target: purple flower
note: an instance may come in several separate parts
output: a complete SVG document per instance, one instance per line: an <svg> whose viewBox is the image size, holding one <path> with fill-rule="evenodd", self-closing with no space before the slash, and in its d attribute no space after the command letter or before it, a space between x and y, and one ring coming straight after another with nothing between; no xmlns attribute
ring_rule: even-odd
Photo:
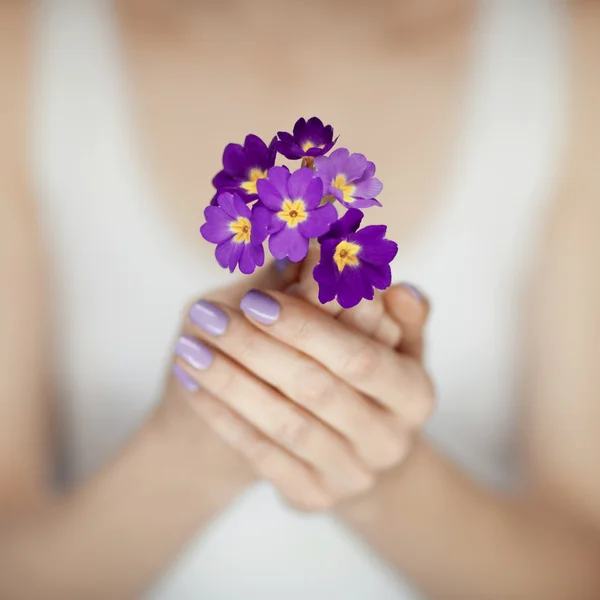
<svg viewBox="0 0 600 600"><path fill-rule="evenodd" d="M258 183L259 201L256 214L269 213L270 221L268 232L272 235L269 239L269 249L274 258L283 259L287 257L293 262L298 262L304 259L308 253L309 239L318 237L328 231L329 227L337 218L337 211L331 203L320 206L323 195L323 185L310 168L302 168L291 174L286 167L274 167L269 170L268 179L261 179Z"/></svg>
<svg viewBox="0 0 600 600"><path fill-rule="evenodd" d="M333 140L333 129L331 125L324 126L323 122L315 116L307 121L303 118L299 119L294 126L293 134L282 132L278 132L279 141L277 143L277 151L287 158L292 160L307 157L316 157L327 153L335 144L337 140Z"/></svg>
<svg viewBox="0 0 600 600"><path fill-rule="evenodd" d="M349 209L343 217L332 225L328 233L319 238L321 245L320 261L313 270L313 275L319 286L319 301L324 304L337 298L338 304L347 309L357 305L363 298L371 301L374 297L374 288L383 290L391 286L391 272L390 263L396 256L399 247L395 242L385 239L387 227L382 225L368 226L358 231L364 214L356 209Z"/></svg>
<svg viewBox="0 0 600 600"><path fill-rule="evenodd" d="M339 148L328 157L321 156L316 159L315 163L317 175L323 180L325 195L334 197L348 208L363 208L382 205L374 198L382 191L383 186L379 179L374 177L376 169L375 164L368 161L364 155L356 153L352 154L346 148Z"/></svg>
<svg viewBox="0 0 600 600"><path fill-rule="evenodd" d="M217 191L211 202L212 205L216 205L219 194L225 191L238 193L245 202L250 202L258 197L256 185L257 180L267 177L268 169L275 165L276 153L276 137L272 141L268 148L264 141L255 135L250 134L245 139L244 145L234 144L228 144L224 150L223 159L224 169L214 177L213 184Z"/></svg>
<svg viewBox="0 0 600 600"><path fill-rule="evenodd" d="M208 206L204 212L206 222L200 229L201 234L207 241L217 244L215 255L219 265L233 272L238 265L241 272L245 274L252 274L256 268L264 264L264 252L263 243L267 236L268 216L259 211L251 211L237 193L224 192L217 197L217 206Z"/></svg>

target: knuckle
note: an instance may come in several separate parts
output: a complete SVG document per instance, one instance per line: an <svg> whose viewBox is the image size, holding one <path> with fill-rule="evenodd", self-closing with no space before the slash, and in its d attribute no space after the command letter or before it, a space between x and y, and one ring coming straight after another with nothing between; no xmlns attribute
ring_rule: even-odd
<svg viewBox="0 0 600 600"><path fill-rule="evenodd" d="M236 356L243 364L248 358L257 357L258 347L257 343L258 341L257 336L251 333L245 332L244 335L237 336L235 347L235 352Z"/></svg>
<svg viewBox="0 0 600 600"><path fill-rule="evenodd" d="M386 444L385 447L380 447L374 450L366 460L366 462L370 468L380 471L388 470L398 463L402 458L403 454L403 450L399 442L394 442L394 444Z"/></svg>
<svg viewBox="0 0 600 600"><path fill-rule="evenodd" d="M381 362L381 352L374 344L366 344L349 351L343 361L342 372L344 378L353 379L365 379L373 376L379 369Z"/></svg>
<svg viewBox="0 0 600 600"><path fill-rule="evenodd" d="M279 440L285 445L292 448L298 448L304 445L310 433L312 426L307 418L295 411L293 411L283 419L274 429L273 435L275 439Z"/></svg>
<svg viewBox="0 0 600 600"><path fill-rule="evenodd" d="M436 397L434 385L430 379L427 376L424 381L423 387L423 391L421 395L421 400L423 407L422 421L425 421L431 417L435 409L436 405Z"/></svg>
<svg viewBox="0 0 600 600"><path fill-rule="evenodd" d="M337 392L337 386L333 377L325 373L319 373L321 374L309 376L302 387L301 391L302 397L306 405L310 408L320 408L331 403Z"/></svg>
<svg viewBox="0 0 600 600"><path fill-rule="evenodd" d="M312 513L324 511L334 505L336 501L333 497L325 493L313 486L312 488L305 488L301 494L295 494L292 496L286 495L286 501L297 511L305 513Z"/></svg>
<svg viewBox="0 0 600 600"><path fill-rule="evenodd" d="M421 426L430 418L434 411L436 403L436 396L434 387L430 378L421 372L415 384L414 395L414 400L411 412L416 426Z"/></svg>
<svg viewBox="0 0 600 600"><path fill-rule="evenodd" d="M247 440L244 448L243 449L243 453L246 457L255 467L259 472L264 473L266 469L265 468L272 454L272 449L270 445L266 440L262 439L257 435L253 435L252 438Z"/></svg>
<svg viewBox="0 0 600 600"><path fill-rule="evenodd" d="M231 369L226 376L220 377L218 379L216 394L225 400L236 397L241 387L243 390L243 382L240 373L237 369Z"/></svg>
<svg viewBox="0 0 600 600"><path fill-rule="evenodd" d="M362 469L355 475L354 482L352 487L353 494L362 493L370 489L374 486L376 478L374 473Z"/></svg>
<svg viewBox="0 0 600 600"><path fill-rule="evenodd" d="M314 331L312 327L309 319L303 318L300 314L295 321L291 333L291 337L295 339L298 343L304 346L306 343L310 343L314 335Z"/></svg>

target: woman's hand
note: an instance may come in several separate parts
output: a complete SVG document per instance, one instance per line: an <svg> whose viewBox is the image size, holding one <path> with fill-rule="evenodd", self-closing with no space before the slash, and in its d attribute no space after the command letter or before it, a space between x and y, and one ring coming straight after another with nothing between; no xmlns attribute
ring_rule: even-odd
<svg viewBox="0 0 600 600"><path fill-rule="evenodd" d="M230 306L202 301L192 307L184 336L178 341L176 368L188 378L188 400L214 431L246 458L259 475L273 482L290 503L304 510L322 510L369 489L375 482L377 473L401 462L408 452L412 432L424 423L434 405L431 382L414 355L404 354L358 331L352 326L301 299L278 292L264 293L254 290L245 295L241 303L244 316ZM410 295L405 287L399 294ZM368 303L371 311L378 305Z"/></svg>

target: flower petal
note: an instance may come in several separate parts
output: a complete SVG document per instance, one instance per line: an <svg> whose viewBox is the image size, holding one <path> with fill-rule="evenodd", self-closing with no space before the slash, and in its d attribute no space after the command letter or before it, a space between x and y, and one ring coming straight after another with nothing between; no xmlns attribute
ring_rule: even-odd
<svg viewBox="0 0 600 600"><path fill-rule="evenodd" d="M274 166L276 161L277 151L277 136L274 136L269 145L268 150L267 160L267 164L263 167L265 170Z"/></svg>
<svg viewBox="0 0 600 600"><path fill-rule="evenodd" d="M293 130L293 135L296 140L304 133L306 126L306 121L304 118L300 118L295 124Z"/></svg>
<svg viewBox="0 0 600 600"><path fill-rule="evenodd" d="M257 245L250 244L249 249L252 259L256 266L260 267L264 265L265 255L263 244Z"/></svg>
<svg viewBox="0 0 600 600"><path fill-rule="evenodd" d="M321 207L309 212L307 220L298 224L298 229L303 236L309 238L317 238L325 234L329 231L331 224L335 222L337 218L337 212L333 204L328 203Z"/></svg>
<svg viewBox="0 0 600 600"><path fill-rule="evenodd" d="M291 175L289 169L283 165L278 167L272 167L268 172L268 179L283 199L288 198L288 190L287 185Z"/></svg>
<svg viewBox="0 0 600 600"><path fill-rule="evenodd" d="M286 226L269 238L269 249L274 258L281 260L287 257L293 262L299 262L305 258L308 252L308 239L301 235L297 228L290 228Z"/></svg>
<svg viewBox="0 0 600 600"><path fill-rule="evenodd" d="M234 207L236 211L239 216L244 218L251 219L252 214L250 208L242 200L238 194L233 194Z"/></svg>
<svg viewBox="0 0 600 600"><path fill-rule="evenodd" d="M345 267L340 275L339 286L337 297L338 302L343 308L348 309L357 305L363 298L371 300L374 298L374 291L372 285L364 278L360 267Z"/></svg>
<svg viewBox="0 0 600 600"><path fill-rule="evenodd" d="M319 118L315 116L310 118L307 122L303 132L306 137L310 139L314 139L318 136L320 138L325 129L323 122Z"/></svg>
<svg viewBox="0 0 600 600"><path fill-rule="evenodd" d="M325 190L327 190L337 174L335 170L335 164L331 157L319 156L315 159L315 168L317 176L323 180Z"/></svg>
<svg viewBox="0 0 600 600"><path fill-rule="evenodd" d="M305 205L308 210L313 210L319 207L323 198L323 183L321 179L314 176L313 172L309 169L311 172L311 180L303 194L303 198Z"/></svg>
<svg viewBox="0 0 600 600"><path fill-rule="evenodd" d="M271 220L268 226L268 234L273 234L279 232L283 227L287 226L287 222L280 218L277 213L271 213Z"/></svg>
<svg viewBox="0 0 600 600"><path fill-rule="evenodd" d="M270 179L259 179L257 182L257 190L259 198L263 205L272 211L280 211L284 199L277 188L275 186Z"/></svg>
<svg viewBox="0 0 600 600"><path fill-rule="evenodd" d="M327 154L336 143L339 138L340 137L336 138L336 139L325 144L323 148L310 148L306 153L307 156L314 156L314 157L323 155Z"/></svg>
<svg viewBox="0 0 600 600"><path fill-rule="evenodd" d="M237 182L224 170L222 170L213 178L212 183L214 187L218 190L228 187L237 187Z"/></svg>
<svg viewBox="0 0 600 600"><path fill-rule="evenodd" d="M223 158L223 162L224 170L231 176L236 179L241 179L245 178L248 165L247 166L246 157L244 149L241 145L232 143L227 145L224 151Z"/></svg>
<svg viewBox="0 0 600 600"><path fill-rule="evenodd" d="M282 142L278 142L277 147L277 151L285 157L290 160L297 160L303 157L304 153L301 147L293 141L293 137L291 143Z"/></svg>
<svg viewBox="0 0 600 600"><path fill-rule="evenodd" d="M239 215L238 215L235 204L234 197L235 195L229 192L224 192L218 196L217 201L220 208L224 210L226 214L230 216L233 220L237 219Z"/></svg>
<svg viewBox="0 0 600 600"><path fill-rule="evenodd" d="M360 179L363 175L368 162L364 154L354 153L347 158L343 167L343 172L346 176L347 183L353 182Z"/></svg>
<svg viewBox="0 0 600 600"><path fill-rule="evenodd" d="M239 264L240 272L244 274L251 274L256 270L256 265L253 259L251 248L253 247L249 244L239 244L243 247L240 255Z"/></svg>
<svg viewBox="0 0 600 600"><path fill-rule="evenodd" d="M373 198L368 199L362 198L355 198L354 201L350 202L345 201L342 196L342 198L336 198L347 208L358 208L362 209L367 208L374 206L382 207L381 203L377 200Z"/></svg>
<svg viewBox="0 0 600 600"><path fill-rule="evenodd" d="M305 191L311 182L315 179L313 171L309 168L300 168L292 174L287 182L288 197L292 200L303 199ZM322 181L317 180L321 186L322 188ZM320 204L320 197L319 202Z"/></svg>
<svg viewBox="0 0 600 600"><path fill-rule="evenodd" d="M364 278L368 280L374 287L380 290L384 290L390 287L392 280L391 268L389 264L385 264L375 265L363 262L361 262L360 267L363 273Z"/></svg>
<svg viewBox="0 0 600 600"><path fill-rule="evenodd" d="M383 226L369 226L350 236L348 241L358 244L361 248L359 255L360 260L369 263L377 265L388 264L393 261L398 252L398 246L395 242L385 239L381 236L381 229L387 229Z"/></svg>
<svg viewBox="0 0 600 600"><path fill-rule="evenodd" d="M225 241L234 236L230 228L231 218L221 208L214 206L208 206L204 212L206 222L201 226L200 231L201 235L208 241L217 244Z"/></svg>
<svg viewBox="0 0 600 600"><path fill-rule="evenodd" d="M252 211L251 226L251 245L263 244L262 243L268 235L268 230L273 213L259 203L254 205Z"/></svg>
<svg viewBox="0 0 600 600"><path fill-rule="evenodd" d="M232 272L235 270L241 254L243 244L235 243L231 239L220 244L216 247L215 254L217 261L221 267L228 268Z"/></svg>
<svg viewBox="0 0 600 600"><path fill-rule="evenodd" d="M331 225L329 232L322 237L323 239L336 238L344 238L357 230L364 216L362 212L356 209L351 208L337 221Z"/></svg>
<svg viewBox="0 0 600 600"><path fill-rule="evenodd" d="M350 155L349 149L344 148L338 148L329 155L329 158L331 162L331 167L333 175L333 179L338 174L343 172L344 167Z"/></svg>
<svg viewBox="0 0 600 600"><path fill-rule="evenodd" d="M257 167L265 169L269 167L269 151L264 141L253 133L246 136L244 146L246 158L246 166L247 170L254 167Z"/></svg>
<svg viewBox="0 0 600 600"><path fill-rule="evenodd" d="M354 197L361 198L372 199L379 195L383 189L383 185L380 180L374 177L370 178L363 178L361 180L355 183Z"/></svg>
<svg viewBox="0 0 600 600"><path fill-rule="evenodd" d="M337 242L336 240L328 240L321 245L321 252L320 261L313 270L313 276L319 287L319 292L318 297L320 302L324 304L335 299L338 289L339 271L334 262L333 258Z"/></svg>
<svg viewBox="0 0 600 600"><path fill-rule="evenodd" d="M371 225L363 228L348 236L349 241L354 242L362 246L363 245L370 244L380 240L384 239L387 232L387 225Z"/></svg>

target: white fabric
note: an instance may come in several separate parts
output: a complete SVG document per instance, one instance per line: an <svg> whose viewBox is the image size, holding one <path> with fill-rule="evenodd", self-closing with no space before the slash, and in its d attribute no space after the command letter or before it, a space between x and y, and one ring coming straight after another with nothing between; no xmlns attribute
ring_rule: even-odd
<svg viewBox="0 0 600 600"><path fill-rule="evenodd" d="M34 156L41 212L51 244L55 281L56 325L60 338L56 354L64 430L64 458L69 478L78 480L95 470L124 442L157 399L183 303L199 290L228 280L211 262L200 269L161 213L139 159L123 83L114 18L106 1L46 0L39 3L37 91L34 118ZM433 440L471 473L496 485L515 481L515 462L512 455L521 362L521 302L548 204L561 137L565 85L559 5L541 0L496 0L483 3L464 129L444 198L417 240L402 246L397 261L397 277L420 284L436 302L429 330L429 363L439 391L439 408L428 429ZM418 597L381 565L369 550L332 519L322 516L299 516L286 508L267 485L258 485L228 510L203 538L193 544L149 598L156 600L174 599L317 600L406 600Z"/></svg>

